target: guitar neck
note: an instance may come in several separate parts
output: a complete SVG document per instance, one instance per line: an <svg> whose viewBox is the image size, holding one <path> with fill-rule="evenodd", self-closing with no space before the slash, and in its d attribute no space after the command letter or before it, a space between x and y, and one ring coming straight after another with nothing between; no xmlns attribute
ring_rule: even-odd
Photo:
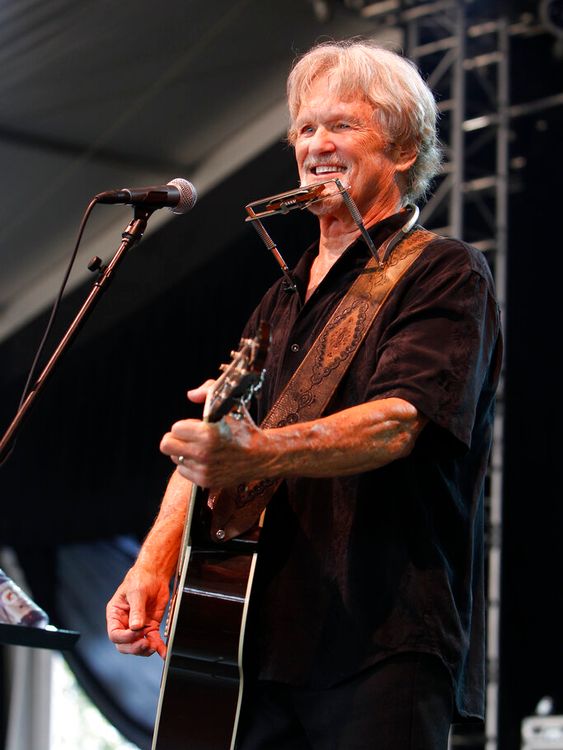
<svg viewBox="0 0 563 750"><path fill-rule="evenodd" d="M191 528L196 501L199 490L198 486L192 483L186 510L186 517L184 525L178 560L174 582L173 592L177 592L179 578L186 561L186 554L189 548ZM204 403L202 421L209 422L209 418L211 405L211 397L209 392ZM168 624L167 622L166 635L168 634Z"/></svg>

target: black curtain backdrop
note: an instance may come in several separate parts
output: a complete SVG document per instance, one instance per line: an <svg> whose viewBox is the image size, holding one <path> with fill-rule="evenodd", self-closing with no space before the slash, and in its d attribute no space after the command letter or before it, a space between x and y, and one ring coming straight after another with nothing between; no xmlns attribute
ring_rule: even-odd
<svg viewBox="0 0 563 750"><path fill-rule="evenodd" d="M191 215L175 218L162 230L130 251L115 279L47 385L21 431L11 458L1 470L0 487L5 506L0 543L31 545L93 539L119 532L144 534L153 517L172 464L157 451L160 437L178 417L201 412L187 401L185 391L217 373L220 362L228 361L230 350L237 345L244 322L267 287L280 275L279 267L245 219L244 205L250 200L296 186L292 159L283 143L216 190L204 197ZM7 425L16 408L26 373L45 324L45 315L0 346L1 424ZM293 250L292 262L301 243L312 240L314 228L311 218L302 213L274 219L268 225L283 252ZM53 344L71 320L92 282L70 294L63 307ZM124 225L129 221L129 207L108 207L123 212Z"/></svg>
<svg viewBox="0 0 563 750"><path fill-rule="evenodd" d="M119 655L105 637L104 606L134 558L134 551L155 517L172 465L158 450L161 435L181 416L199 416L202 408L188 403L185 391L218 373L218 366L238 344L243 324L267 287L281 275L279 267L249 224L245 223L245 203L297 186L290 149L281 143L201 200L191 215L177 218L131 251L75 343L65 355L23 427L9 461L0 469L0 490L3 508L0 544L15 546L36 600L49 612L55 625L81 631L82 637L68 660L89 695L124 735L142 747L149 747L162 662L154 655L146 665ZM0 346L1 425L9 424L46 319L46 315ZM287 217L275 217L266 224L290 266L314 236L314 221L308 214L296 212ZM78 309L92 282L87 283L67 297L52 342L56 342ZM123 213L125 227L132 211L127 207L109 207Z"/></svg>
<svg viewBox="0 0 563 750"><path fill-rule="evenodd" d="M533 713L539 700L546 695L554 697L556 713L563 714L563 639L561 635L563 606L561 582L563 578L563 472L561 427L563 419L560 366L563 316L561 310L561 242L557 201L561 192L559 184L562 161L561 135L563 124L561 113L554 113L544 120L522 123L518 134L527 155L527 165L522 176L527 189L511 198L511 236L509 262L509 291L507 325L505 453L504 489L501 684L502 750L512 750L519 747L520 720Z"/></svg>

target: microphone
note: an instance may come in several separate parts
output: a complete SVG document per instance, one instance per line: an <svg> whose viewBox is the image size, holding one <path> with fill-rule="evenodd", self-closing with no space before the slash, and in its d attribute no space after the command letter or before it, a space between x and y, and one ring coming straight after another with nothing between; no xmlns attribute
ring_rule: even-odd
<svg viewBox="0 0 563 750"><path fill-rule="evenodd" d="M164 185L135 188L124 188L120 190L106 191L95 196L97 202L107 204L117 204L146 205L158 209L167 206L174 214L183 214L189 212L194 206L197 200L197 191L193 184L184 178L176 178Z"/></svg>

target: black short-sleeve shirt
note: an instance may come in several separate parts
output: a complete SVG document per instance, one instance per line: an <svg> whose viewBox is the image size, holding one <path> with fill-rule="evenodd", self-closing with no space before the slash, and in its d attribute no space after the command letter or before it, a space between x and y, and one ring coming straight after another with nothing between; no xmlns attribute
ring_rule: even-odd
<svg viewBox="0 0 563 750"><path fill-rule="evenodd" d="M393 290L341 382L327 412L331 413L372 400L396 396L407 400L429 419L411 454L380 469L351 476L323 479L297 478L286 480L270 503L265 518L249 629L250 657L261 678L314 687L328 687L393 654L406 651L422 651L437 655L452 674L460 716L482 716L484 698L483 487L491 441L494 399L501 358L499 314L489 269L481 253L461 242L440 237L430 243ZM305 304L304 299L310 266L318 250L307 249L293 272L298 292L288 291L282 280L269 290L246 326L246 334L253 334L260 320L270 321L273 339L266 362L267 378L259 408L262 419L305 355L344 294L369 258L369 250L361 238L346 250ZM384 241L405 219L397 214L369 230L376 245Z"/></svg>

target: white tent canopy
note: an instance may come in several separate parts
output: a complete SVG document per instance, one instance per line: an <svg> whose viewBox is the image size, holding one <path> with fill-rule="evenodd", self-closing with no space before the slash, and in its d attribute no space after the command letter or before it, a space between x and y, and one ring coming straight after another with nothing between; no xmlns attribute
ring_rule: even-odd
<svg viewBox="0 0 563 750"><path fill-rule="evenodd" d="M0 339L5 338L51 302L62 279L82 214L93 194L113 188L164 183L179 175L193 181L201 195L283 136L287 125L284 98L285 79L293 58L316 40L374 33L374 25L342 7L330 22L321 24L309 2L298 0L276 3L271 0L168 0L160 6L146 0L82 0L78 3L67 0L3 0L0 5L0 177L3 200L0 205ZM84 278L86 259L95 254L105 257L117 246L128 216L108 206L96 209L88 229L72 284ZM152 217L149 231L155 231L168 212Z"/></svg>

